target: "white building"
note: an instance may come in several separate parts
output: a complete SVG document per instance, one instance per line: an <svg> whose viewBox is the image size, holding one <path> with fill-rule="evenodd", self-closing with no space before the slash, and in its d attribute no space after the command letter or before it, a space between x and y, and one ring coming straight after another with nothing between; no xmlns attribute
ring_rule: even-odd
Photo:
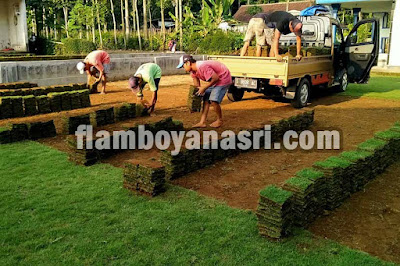
<svg viewBox="0 0 400 266"><path fill-rule="evenodd" d="M317 0L315 3L325 5L331 5L336 16L338 11L343 9L352 10L354 15L354 22L357 22L359 18L359 13L372 13L374 18L378 19L380 27L379 34L379 51L378 66L382 67L391 66L396 67L400 66L400 51L398 47L400 47L400 27L398 27L400 20L400 0Z"/></svg>
<svg viewBox="0 0 400 266"><path fill-rule="evenodd" d="M13 49L17 51L28 51L28 35L27 28L26 9L26 5L25 0L0 0L0 51L6 49Z"/></svg>

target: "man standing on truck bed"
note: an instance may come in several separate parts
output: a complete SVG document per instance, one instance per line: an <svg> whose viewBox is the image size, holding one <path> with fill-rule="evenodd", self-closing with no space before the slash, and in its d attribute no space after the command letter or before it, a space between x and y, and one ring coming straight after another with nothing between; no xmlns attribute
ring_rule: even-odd
<svg viewBox="0 0 400 266"><path fill-rule="evenodd" d="M265 27L264 32L265 42L271 46L269 57L276 57L278 61L282 61L282 56L279 55L279 42L281 34L286 35L292 32L296 35L297 48L297 52L296 59L299 60L302 58L301 53L301 43L302 25L301 21L291 14L287 12L283 11L277 11L270 13L261 13L254 16L253 18L262 18L264 22ZM251 26L252 26L249 22L249 29L246 35L245 40L245 44L242 50L241 56L243 56L247 51L251 38L249 39L250 34L248 35ZM261 54L261 48L260 50L260 56Z"/></svg>
<svg viewBox="0 0 400 266"><path fill-rule="evenodd" d="M222 111L220 105L228 89L232 83L232 80L230 72L226 66L220 62L211 60L203 61L196 61L191 55L185 54L180 59L178 69L183 67L188 72L190 72L192 78L195 86L199 88L198 95L203 97L203 107L200 122L192 127L197 128L206 128L206 122L210 105L212 105L217 115L217 120L209 125L212 127L217 128L223 125L222 116ZM205 84L201 85L200 80L205 81Z"/></svg>

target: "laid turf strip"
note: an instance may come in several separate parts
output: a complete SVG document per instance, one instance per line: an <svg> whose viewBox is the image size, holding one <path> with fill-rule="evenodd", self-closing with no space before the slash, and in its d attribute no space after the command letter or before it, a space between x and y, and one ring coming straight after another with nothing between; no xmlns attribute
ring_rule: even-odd
<svg viewBox="0 0 400 266"><path fill-rule="evenodd" d="M170 185L167 192L156 198L151 199L133 194L122 188L122 169L100 164L90 167L77 166L67 160L66 154L34 142L22 142L0 146L0 195L2 220L0 220L1 246L0 265L86 264L153 265L223 264L228 265L275 265L383 265L382 261L365 253L350 249L333 242L315 237L306 231L297 231L295 236L282 243L270 242L258 235L256 215L250 212L231 208L215 200L203 197L192 191Z"/></svg>

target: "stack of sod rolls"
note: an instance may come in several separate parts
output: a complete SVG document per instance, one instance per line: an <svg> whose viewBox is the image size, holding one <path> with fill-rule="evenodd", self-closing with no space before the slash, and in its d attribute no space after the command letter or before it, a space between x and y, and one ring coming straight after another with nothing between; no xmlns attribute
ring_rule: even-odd
<svg viewBox="0 0 400 266"><path fill-rule="evenodd" d="M97 126L101 126L109 124L115 123L114 112L114 108L108 108L106 109L98 110L91 114L91 118L93 122L92 124L94 124Z"/></svg>
<svg viewBox="0 0 400 266"><path fill-rule="evenodd" d="M90 125L90 115L88 114L84 114L86 115L75 116L64 118L65 123L64 124L64 133L69 134L75 134L79 125Z"/></svg>
<svg viewBox="0 0 400 266"><path fill-rule="evenodd" d="M313 206L314 208L314 212L317 216L318 215L322 214L325 208L326 204L326 180L323 172L317 170L313 168L306 168L299 171L295 174L295 176L301 178L305 178L312 181L313 183L313 193L314 197L313 199L315 206Z"/></svg>
<svg viewBox="0 0 400 266"><path fill-rule="evenodd" d="M38 112L42 114L49 113L52 111L51 108L49 98L47 96L43 95L44 96L37 96L36 99L37 104Z"/></svg>
<svg viewBox="0 0 400 266"><path fill-rule="evenodd" d="M24 108L25 114L25 116L32 116L38 114L37 101L35 97L36 96L30 95L26 96L22 96Z"/></svg>
<svg viewBox="0 0 400 266"><path fill-rule="evenodd" d="M182 153L178 153L178 154L173 156L170 151L166 150L162 152L161 161L161 162L165 169L165 179L170 180L178 178L184 175L186 171L185 170L185 159Z"/></svg>
<svg viewBox="0 0 400 266"><path fill-rule="evenodd" d="M83 137L82 147L78 148L77 137L74 135L69 135L71 136L67 136L66 141L70 150L68 154L69 154L69 160L79 165L89 166L95 164L98 160L98 154L96 150L94 148L94 140Z"/></svg>
<svg viewBox="0 0 400 266"><path fill-rule="evenodd" d="M188 107L191 112L199 112L201 111L202 103L202 98L201 96L197 96L196 93L197 93L199 89L197 87L191 86L189 89L189 91L187 103Z"/></svg>
<svg viewBox="0 0 400 266"><path fill-rule="evenodd" d="M373 154L373 159L372 164L369 166L372 167L372 176L369 178L371 179L383 172L384 170L387 166L385 160L385 156L387 151L388 143L385 141L380 139L374 138L372 138L358 145L358 150L370 152L374 153Z"/></svg>
<svg viewBox="0 0 400 266"><path fill-rule="evenodd" d="M121 121L133 118L137 117L136 116L136 104L134 103L125 103L120 106L118 106L114 108L115 112L115 117L117 121Z"/></svg>
<svg viewBox="0 0 400 266"><path fill-rule="evenodd" d="M314 185L313 181L303 177L293 177L286 181L283 187L284 189L293 192L293 214L295 218L293 222L297 225L305 227L309 225L316 217L316 212L318 209L318 204L315 199Z"/></svg>
<svg viewBox="0 0 400 266"><path fill-rule="evenodd" d="M35 122L30 124L29 129L29 133L30 139L35 140L42 138L52 137L56 136L56 130L53 119L52 121L42 122Z"/></svg>
<svg viewBox="0 0 400 266"><path fill-rule="evenodd" d="M152 196L156 196L165 191L165 172L163 167L154 167L138 165L136 164L126 163L124 171L124 187L131 190L136 191L147 194Z"/></svg>
<svg viewBox="0 0 400 266"><path fill-rule="evenodd" d="M292 200L293 196L292 192L284 190L273 185L271 185L260 191L260 197L258 207L256 214L258 219L258 228L261 235L273 239L278 239L288 235L290 231L292 224L293 219L292 204Z"/></svg>
<svg viewBox="0 0 400 266"><path fill-rule="evenodd" d="M370 165L373 165L373 152L366 151L360 150L354 150L352 151L347 151L340 154L340 158L341 157L353 163L353 176L352 181L353 179L352 193L362 190L366 184L370 181L373 175L373 172Z"/></svg>
<svg viewBox="0 0 400 266"><path fill-rule="evenodd" d="M56 131L53 120L45 122L24 123L8 125L4 127L0 127L0 144L4 144L14 142L22 141L28 139L36 140L42 138L53 137L56 135Z"/></svg>
<svg viewBox="0 0 400 266"><path fill-rule="evenodd" d="M340 206L346 198L350 195L351 191L352 183L352 163L347 160L343 158L337 157L329 157L328 159L314 163L314 167L321 171L325 174L327 189L327 202L326 207L328 210L332 210Z"/></svg>

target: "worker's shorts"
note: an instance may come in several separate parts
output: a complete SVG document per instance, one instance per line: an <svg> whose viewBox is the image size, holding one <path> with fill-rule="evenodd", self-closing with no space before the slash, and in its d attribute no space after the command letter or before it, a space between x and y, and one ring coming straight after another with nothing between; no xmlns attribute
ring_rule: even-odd
<svg viewBox="0 0 400 266"><path fill-rule="evenodd" d="M272 28L268 28L266 24L265 23L264 19L260 18L252 18L249 22L247 31L244 40L244 42L251 42L254 38L255 36L256 40L256 44L260 46L270 45L271 47L273 41L274 29Z"/></svg>
<svg viewBox="0 0 400 266"><path fill-rule="evenodd" d="M270 46L272 46L274 38L275 29L274 28L270 28L266 27L264 30L265 39L267 44Z"/></svg>
<svg viewBox="0 0 400 266"><path fill-rule="evenodd" d="M230 83L229 85L215 86L208 88L205 92L205 93L203 97L203 101L207 101L211 102L211 101L219 103L221 103L227 91L230 86Z"/></svg>
<svg viewBox="0 0 400 266"><path fill-rule="evenodd" d="M104 69L103 73L104 71L104 74L109 74L110 73L111 65L109 64L103 64Z"/></svg>
<svg viewBox="0 0 400 266"><path fill-rule="evenodd" d="M137 92L137 97L143 97L143 92L145 84L140 88L140 89L138 93ZM154 79L155 84L157 89L156 90L157 92L159 88L160 78L155 78L157 79Z"/></svg>

